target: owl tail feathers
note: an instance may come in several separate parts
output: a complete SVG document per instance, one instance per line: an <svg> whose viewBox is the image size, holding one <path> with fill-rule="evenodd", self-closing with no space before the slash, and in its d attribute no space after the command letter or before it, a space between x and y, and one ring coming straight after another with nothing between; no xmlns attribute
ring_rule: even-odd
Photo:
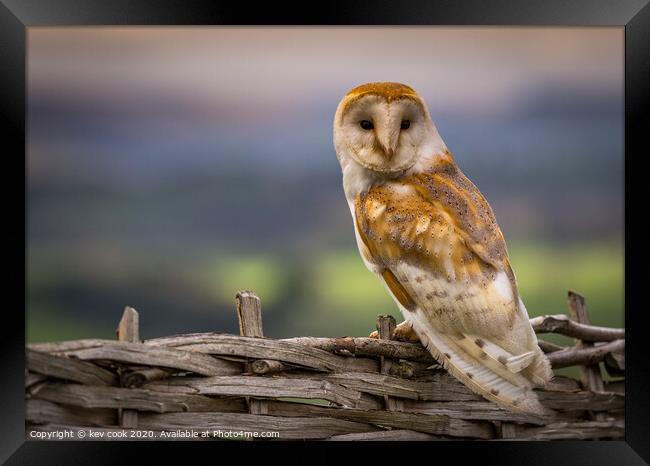
<svg viewBox="0 0 650 466"><path fill-rule="evenodd" d="M540 349L536 353L533 362L520 373L530 379L536 386L545 386L551 381L554 375L549 361L545 354Z"/></svg>
<svg viewBox="0 0 650 466"><path fill-rule="evenodd" d="M508 410L528 413L542 416L552 413L541 405L536 394L532 391L531 384L523 381L524 377L516 373L512 373L506 378L501 374L496 372L488 365L483 364L460 345L457 338L437 331L423 319L415 319L413 323L413 327L423 343L436 360L453 376L474 392Z"/></svg>
<svg viewBox="0 0 650 466"><path fill-rule="evenodd" d="M521 371L521 374L529 379L536 385L541 386L545 386L553 379L554 375L550 362L539 346L537 337L534 331L530 325L527 326L530 336L531 346L533 348L534 358L530 364ZM519 298L519 310L521 318L528 322L529 317L523 301Z"/></svg>

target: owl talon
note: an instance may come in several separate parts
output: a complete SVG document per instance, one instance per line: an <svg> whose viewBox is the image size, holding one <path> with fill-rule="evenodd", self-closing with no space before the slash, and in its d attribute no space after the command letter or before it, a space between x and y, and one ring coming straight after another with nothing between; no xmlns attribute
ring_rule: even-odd
<svg viewBox="0 0 650 466"><path fill-rule="evenodd" d="M413 329L412 325L405 321L395 327L394 338L401 341L414 342L420 342L419 338Z"/></svg>
<svg viewBox="0 0 650 466"><path fill-rule="evenodd" d="M411 342L419 342L420 340L410 324L405 321L400 324L396 326L393 336L394 341L395 340ZM378 339L379 337L378 331L373 331L369 336L369 338Z"/></svg>

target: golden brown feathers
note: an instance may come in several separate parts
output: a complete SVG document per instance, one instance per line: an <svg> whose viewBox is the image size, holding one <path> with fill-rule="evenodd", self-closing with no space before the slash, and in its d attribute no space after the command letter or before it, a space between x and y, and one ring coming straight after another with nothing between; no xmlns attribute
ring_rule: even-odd
<svg viewBox="0 0 650 466"><path fill-rule="evenodd" d="M343 116L353 105L357 101L366 96L372 95L380 97L384 99L389 103L399 99L409 99L424 109L423 103L415 90L408 86L400 83L388 82L375 82L363 84L348 91L343 99L342 104L341 116Z"/></svg>

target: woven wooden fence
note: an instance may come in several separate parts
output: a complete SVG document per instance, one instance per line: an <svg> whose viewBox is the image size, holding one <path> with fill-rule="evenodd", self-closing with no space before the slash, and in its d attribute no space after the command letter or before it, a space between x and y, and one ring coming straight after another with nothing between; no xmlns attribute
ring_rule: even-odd
<svg viewBox="0 0 650 466"><path fill-rule="evenodd" d="M553 315L530 319L537 334L556 333L575 338L574 346L564 347L539 340L554 368L580 366L581 379L559 376L546 388L537 390L542 404L552 412L543 416L509 412L476 395L440 368L421 345L392 340L395 321L391 316L378 316L379 339L362 337L269 339L263 337L260 302L252 292L238 292L236 299L241 335L203 333L139 340L139 315L127 306L117 329L117 341L90 339L28 345L26 376L26 438L31 439L54 439L125 440L258 438L350 440L555 439L621 439L624 435L624 330L589 325L583 297L569 291L569 315ZM611 376L604 382L604 370Z"/></svg>

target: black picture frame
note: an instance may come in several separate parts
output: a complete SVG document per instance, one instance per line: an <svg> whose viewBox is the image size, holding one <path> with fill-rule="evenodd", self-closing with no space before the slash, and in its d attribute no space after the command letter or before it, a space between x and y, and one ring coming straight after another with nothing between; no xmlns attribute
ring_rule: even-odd
<svg viewBox="0 0 650 466"><path fill-rule="evenodd" d="M120 25L419 25L562 26L620 26L625 28L625 210L625 218L625 322L627 338L625 441L582 442L437 442L426 444L410 444L406 454L400 444L362 446L369 461L374 460L381 449L402 450L401 457L408 461L424 461L422 454L435 461L453 453L455 462L474 456L484 464L646 464L650 459L650 391L647 385L650 363L644 348L644 307L635 307L643 273L633 272L642 259L638 255L646 243L637 236L645 229L631 227L634 221L643 221L642 200L641 184L632 182L633 175L640 175L649 125L646 113L650 84L650 7L647 0L413 0L398 2L357 0L353 2L304 4L300 7L270 3L219 2L204 0L0 0L0 108L4 165L11 163L4 171L3 187L10 187L5 198L3 226L5 257L14 260L16 265L5 264L3 281L17 298L25 288L25 228L26 188L22 200L12 182L19 184L26 162L26 29L35 26ZM192 461L187 450L198 446L190 443L142 442L26 442L24 420L24 309L5 305L0 355L2 367L0 431L0 458L8 464L106 464L127 463L137 449L165 453L167 460ZM324 443L300 442L289 446L290 456L315 455L330 450ZM204 455L222 455L223 441L198 444ZM254 444L269 455L288 447L284 442ZM248 442L228 442L228 447L251 449Z"/></svg>

